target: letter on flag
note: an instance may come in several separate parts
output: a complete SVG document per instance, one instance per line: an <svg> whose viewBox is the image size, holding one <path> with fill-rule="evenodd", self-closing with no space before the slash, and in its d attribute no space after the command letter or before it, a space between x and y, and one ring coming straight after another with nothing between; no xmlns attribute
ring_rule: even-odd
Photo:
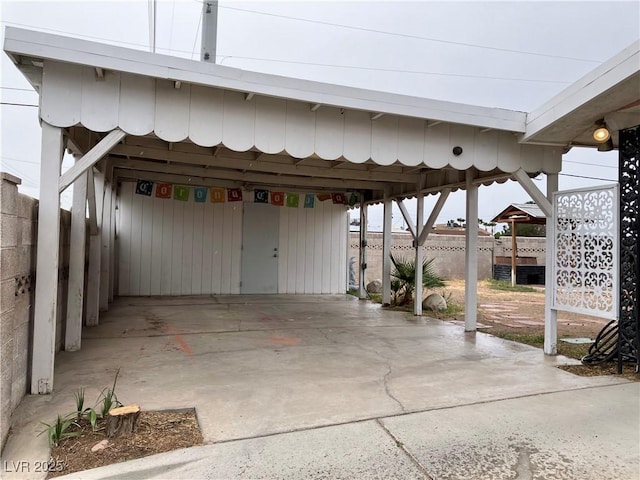
<svg viewBox="0 0 640 480"><path fill-rule="evenodd" d="M239 188L235 188L231 189L227 189L227 198L228 202L242 201L242 190Z"/></svg>
<svg viewBox="0 0 640 480"><path fill-rule="evenodd" d="M207 190L209 190L205 187L194 187L194 198L195 202L202 203L206 201L207 194Z"/></svg>
<svg viewBox="0 0 640 480"><path fill-rule="evenodd" d="M189 197L190 187L180 185L176 185L175 187L174 185L174 194L173 198L176 200L183 201L188 201Z"/></svg>
<svg viewBox="0 0 640 480"><path fill-rule="evenodd" d="M286 196L286 201L287 207L298 208L299 206L299 194L297 193L287 193Z"/></svg>
<svg viewBox="0 0 640 480"><path fill-rule="evenodd" d="M211 188L210 191L210 201L213 203L224 203L225 201L225 189L223 188Z"/></svg>
<svg viewBox="0 0 640 480"><path fill-rule="evenodd" d="M333 204L345 204L346 202L345 195L342 193L332 193L331 196Z"/></svg>
<svg viewBox="0 0 640 480"><path fill-rule="evenodd" d="M315 199L315 195L313 194L309 194L309 193L305 195L304 208L314 208Z"/></svg>
<svg viewBox="0 0 640 480"><path fill-rule="evenodd" d="M153 187L153 182L149 181L142 180L138 180L137 183L136 187L136 191L135 193L140 195L151 196Z"/></svg>
<svg viewBox="0 0 640 480"><path fill-rule="evenodd" d="M283 206L284 204L284 200L285 194L282 192L271 192L271 203L274 205L279 206Z"/></svg>
<svg viewBox="0 0 640 480"><path fill-rule="evenodd" d="M170 199L172 196L172 185L167 183L158 183L156 186L156 197L159 198L166 199Z"/></svg>
<svg viewBox="0 0 640 480"><path fill-rule="evenodd" d="M254 192L254 202L257 203L269 203L269 192L268 190L256 189Z"/></svg>

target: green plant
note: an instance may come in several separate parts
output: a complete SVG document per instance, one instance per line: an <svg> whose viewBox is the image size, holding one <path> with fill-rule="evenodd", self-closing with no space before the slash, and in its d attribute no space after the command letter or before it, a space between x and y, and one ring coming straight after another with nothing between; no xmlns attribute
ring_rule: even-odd
<svg viewBox="0 0 640 480"><path fill-rule="evenodd" d="M118 401L115 391L116 384L120 369L117 369L112 388L107 387L103 389L99 397L98 404L102 398L102 407L100 411L102 418L105 418L108 413L112 408L117 408L123 405Z"/></svg>
<svg viewBox="0 0 640 480"><path fill-rule="evenodd" d="M57 447L61 441L67 438L78 436L82 433L79 431L67 431L72 426L78 426L78 424L72 419L68 417L62 417L58 414L56 421L52 424L41 422L46 427L38 436L44 433L47 433L48 441L50 447Z"/></svg>
<svg viewBox="0 0 640 480"><path fill-rule="evenodd" d="M390 257L394 268L391 274L392 278L391 283L391 289L394 294L394 303L397 305L402 305L412 302L416 287L415 284L416 268L415 261L402 258L396 257L391 252ZM422 283L424 288L432 288L444 286L444 279L435 274L432 264L434 259L424 259L422 266Z"/></svg>
<svg viewBox="0 0 640 480"><path fill-rule="evenodd" d="M85 392L84 388L80 388L74 395L76 406L76 421L79 421L86 413L93 409L89 408L91 407L84 408L85 396Z"/></svg>

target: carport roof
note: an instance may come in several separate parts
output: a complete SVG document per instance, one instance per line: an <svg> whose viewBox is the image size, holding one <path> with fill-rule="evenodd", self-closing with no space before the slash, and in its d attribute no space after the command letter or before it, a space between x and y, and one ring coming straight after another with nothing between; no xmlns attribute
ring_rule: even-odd
<svg viewBox="0 0 640 480"><path fill-rule="evenodd" d="M40 118L48 124L66 129L73 147L82 155L93 147L110 131L121 129L127 136L107 152L118 177L209 186L278 187L293 191L356 190L371 192L363 197L370 201L381 200L384 192L395 198L466 187L468 179L479 185L505 180L520 169L530 175L560 172L562 146L522 145L519 140L526 128L526 113L353 88L259 73L50 34L7 27L5 33L4 50L40 94Z"/></svg>

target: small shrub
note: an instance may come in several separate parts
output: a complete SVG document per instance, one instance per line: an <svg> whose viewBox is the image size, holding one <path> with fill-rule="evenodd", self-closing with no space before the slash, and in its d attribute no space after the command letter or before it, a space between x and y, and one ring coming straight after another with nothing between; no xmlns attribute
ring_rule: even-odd
<svg viewBox="0 0 640 480"><path fill-rule="evenodd" d="M50 448L51 447L57 447L63 439L79 436L82 433L78 431L67 431L72 426L78 426L78 424L72 419L68 417L62 417L58 414L56 421L52 424L41 422L46 427L38 436L46 432Z"/></svg>

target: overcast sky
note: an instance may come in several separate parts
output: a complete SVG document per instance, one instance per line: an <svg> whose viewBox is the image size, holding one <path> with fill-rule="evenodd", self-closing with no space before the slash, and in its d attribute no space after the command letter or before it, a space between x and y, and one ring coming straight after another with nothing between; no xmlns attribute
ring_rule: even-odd
<svg viewBox="0 0 640 480"><path fill-rule="evenodd" d="M583 1L547 2L424 1L420 2L340 2L336 1L256 2L220 1L217 63L237 68L464 103L526 111L534 109L640 37L640 2ZM9 25L67 35L132 48L150 50L149 7L154 2L14 2L2 1L2 27ZM37 96L24 79L3 53L1 84L1 169L24 178L22 192L38 197L40 136L36 107L10 105L6 103L37 104ZM196 59L200 58L201 5L199 0L175 0L156 3L156 52ZM611 182L617 180L617 153L574 148L564 159L559 188L566 189ZM527 194L513 181L480 189L480 217L487 221L509 203L529 201ZM438 222L464 217L464 192L457 192L450 197ZM371 226L380 225L379 208L371 213ZM432 196L427 201L427 210L436 200ZM394 214L394 224L400 224L400 216ZM544 178L536 183L544 190Z"/></svg>

